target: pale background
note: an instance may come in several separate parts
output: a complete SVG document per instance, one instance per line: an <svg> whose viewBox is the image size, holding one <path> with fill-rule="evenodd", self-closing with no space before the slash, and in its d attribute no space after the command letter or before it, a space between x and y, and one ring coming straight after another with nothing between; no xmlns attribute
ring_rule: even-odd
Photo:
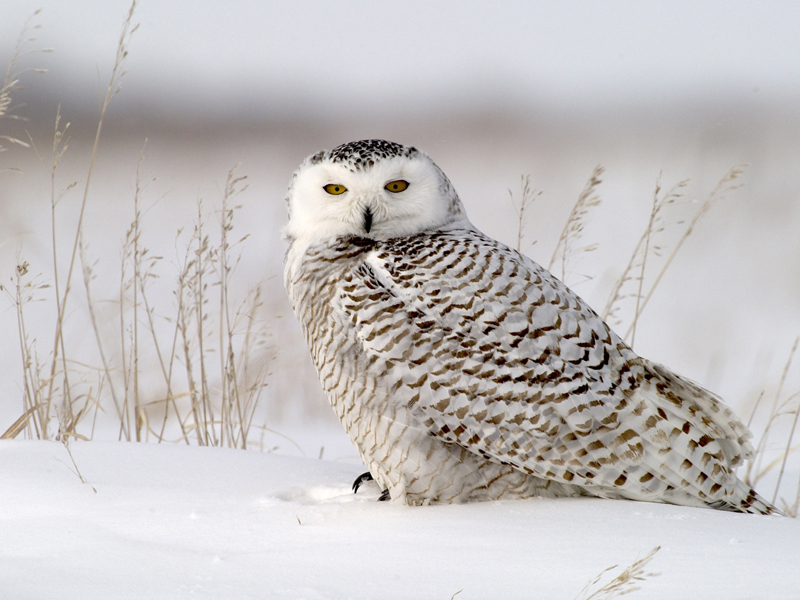
<svg viewBox="0 0 800 600"><path fill-rule="evenodd" d="M163 315L170 313L176 229L193 227L198 196L211 208L218 200L228 169L239 162L250 183L237 218L237 233L249 233L234 287L239 292L263 280L266 294L262 317L268 322L275 354L264 402L265 418L273 427L300 420L312 427L332 421L282 287L284 193L292 171L307 154L359 138L380 137L424 148L451 178L475 224L486 233L513 245L517 224L508 189L518 197L522 174L543 194L532 208L523 250L546 265L566 216L595 165L607 167L599 193L604 202L590 218L583 240L600 243L599 250L582 258L566 280L599 311L646 223L658 173L666 187L690 177L689 199L702 200L731 166L748 163L741 188L713 210L688 240L640 323L635 349L723 395L745 418L761 389L773 393L800 323L800 7L788 2L551 3L519 2L233 2L144 0L138 5L122 89L112 102L89 197L85 234L97 266L96 296L113 300L119 283L119 253L131 218L137 160L147 137L143 170L151 180L144 191L144 244L165 257L162 278L154 287ZM55 47L55 53L25 55L20 66L48 68L48 74L24 73L17 112L29 122L0 120L0 135L32 136L42 155L49 152L57 104L71 127L71 146L59 170L58 189L85 177L99 103L106 89L127 1L31 1L6 0L0 8L0 65L4 69L26 17L42 6L33 49ZM19 254L44 281L52 279L49 176L32 151L13 148L0 156L0 168L19 167L24 174L0 172L0 276L7 285ZM15 313L6 298L0 298L0 432L20 414L22 387ZM82 286L77 279L66 331L68 343L91 364L94 341L82 313ZM59 203L57 228L61 255L66 258L81 196L73 190ZM52 344L52 302L31 305L31 322L43 355ZM791 392L800 388L797 363L786 385ZM695 208L688 204L674 214L687 218ZM110 322L116 307L110 302L102 305Z"/></svg>

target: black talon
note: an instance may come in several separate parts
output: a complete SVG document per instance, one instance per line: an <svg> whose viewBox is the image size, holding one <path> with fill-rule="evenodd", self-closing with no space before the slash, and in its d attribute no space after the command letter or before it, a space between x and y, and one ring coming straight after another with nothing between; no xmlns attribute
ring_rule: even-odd
<svg viewBox="0 0 800 600"><path fill-rule="evenodd" d="M353 493L357 493L360 486L365 482L374 480L374 479L370 472L365 472L357 477L352 485Z"/></svg>
<svg viewBox="0 0 800 600"><path fill-rule="evenodd" d="M379 496L378 501L386 501L390 500L390 496L389 491L388 489L384 489L380 497Z"/></svg>

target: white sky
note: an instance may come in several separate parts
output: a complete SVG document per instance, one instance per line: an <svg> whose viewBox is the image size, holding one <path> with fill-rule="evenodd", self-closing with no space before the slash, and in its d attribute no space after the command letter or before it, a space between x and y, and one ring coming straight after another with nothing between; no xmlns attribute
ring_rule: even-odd
<svg viewBox="0 0 800 600"><path fill-rule="evenodd" d="M741 102L756 94L761 102L800 100L800 2L698 2L694 0L663 2L393 1L286 1L140 0L134 21L142 23L131 44L124 101L157 106L162 110L238 110L247 106L269 111L305 109L357 113L401 110L507 108L533 105L583 109L592 106L654 104L720 98ZM56 54L29 59L50 69L49 85L58 84L60 94L95 103L99 88L104 86L129 0L4 0L0 9L0 58L5 62L26 16L42 6L38 47L54 46Z"/></svg>

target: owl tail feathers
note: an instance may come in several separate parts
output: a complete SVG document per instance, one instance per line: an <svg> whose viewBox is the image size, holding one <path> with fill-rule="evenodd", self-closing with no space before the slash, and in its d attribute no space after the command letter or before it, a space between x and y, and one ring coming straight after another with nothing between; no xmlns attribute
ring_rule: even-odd
<svg viewBox="0 0 800 600"><path fill-rule="evenodd" d="M737 480L733 495L727 499L710 502L709 506L716 509L752 514L770 515L769 514L783 515L784 513L775 507L759 495L749 486L741 480Z"/></svg>

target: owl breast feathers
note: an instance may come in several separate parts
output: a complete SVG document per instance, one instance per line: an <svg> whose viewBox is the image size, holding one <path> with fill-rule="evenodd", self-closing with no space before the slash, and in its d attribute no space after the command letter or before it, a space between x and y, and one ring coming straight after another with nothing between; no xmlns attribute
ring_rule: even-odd
<svg viewBox="0 0 800 600"><path fill-rule="evenodd" d="M413 148L369 139L309 157L295 174L288 195L290 219L285 234L290 243L284 280L326 394L376 482L396 501L419 504L533 497L592 496L703 506L743 512L768 513L775 510L735 476L733 469L752 453L747 429L714 394L635 354L582 299L535 262L474 229L448 179L426 155Z"/></svg>

